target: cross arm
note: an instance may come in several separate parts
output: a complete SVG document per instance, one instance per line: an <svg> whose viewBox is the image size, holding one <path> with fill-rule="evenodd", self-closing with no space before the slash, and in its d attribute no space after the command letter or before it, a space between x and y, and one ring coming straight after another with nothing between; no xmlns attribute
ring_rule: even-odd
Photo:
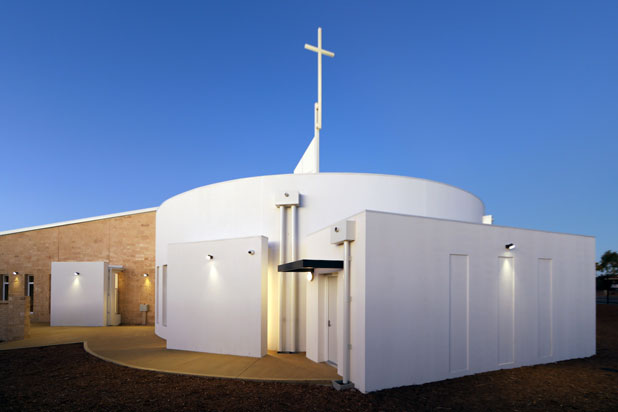
<svg viewBox="0 0 618 412"><path fill-rule="evenodd" d="M336 55L332 52L328 51L324 49L320 49L314 46L307 44L305 44L304 48L308 50L315 51L313 52L319 53L325 55L329 57L333 57Z"/></svg>

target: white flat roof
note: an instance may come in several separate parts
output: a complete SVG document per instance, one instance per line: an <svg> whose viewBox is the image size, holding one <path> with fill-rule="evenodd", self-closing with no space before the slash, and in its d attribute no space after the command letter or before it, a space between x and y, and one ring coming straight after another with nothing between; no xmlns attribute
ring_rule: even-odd
<svg viewBox="0 0 618 412"><path fill-rule="evenodd" d="M151 207L153 208L148 208L117 213L97 216L85 218L66 221L42 225L22 228L4 231L0 231L0 236L5 235L36 230L55 227L74 224L86 222L106 219L130 215L137 214L152 212L157 210L157 207Z"/></svg>

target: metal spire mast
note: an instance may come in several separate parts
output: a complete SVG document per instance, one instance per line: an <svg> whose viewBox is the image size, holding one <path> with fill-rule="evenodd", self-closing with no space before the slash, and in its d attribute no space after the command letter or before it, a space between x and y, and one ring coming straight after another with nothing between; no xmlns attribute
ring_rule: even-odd
<svg viewBox="0 0 618 412"><path fill-rule="evenodd" d="M322 122L322 55L323 55L333 58L335 54L322 48L322 28L318 27L318 43L317 47L307 44L305 44L304 48L317 53L318 81L318 101L314 104L315 115L314 113L315 131L315 172L319 174L319 138Z"/></svg>

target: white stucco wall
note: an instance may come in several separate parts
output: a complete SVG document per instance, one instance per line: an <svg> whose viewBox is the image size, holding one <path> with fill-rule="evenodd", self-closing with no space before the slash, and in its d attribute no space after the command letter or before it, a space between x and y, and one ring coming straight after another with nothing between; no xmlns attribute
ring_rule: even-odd
<svg viewBox="0 0 618 412"><path fill-rule="evenodd" d="M350 304L350 316L351 320L350 343L352 347L350 354L350 380L359 388L365 388L365 315L365 302L366 238L365 233L366 215L364 212L346 219L355 222L356 240L350 243L350 296L354 296ZM343 271L334 274L324 275L316 275L312 281L303 278L306 288L306 356L315 362L326 362L328 358L328 317L327 286L328 276L337 276L337 304L338 308L337 313L337 343L343 342L343 310L344 294ZM309 235L304 239L301 257L308 259L343 260L344 256L343 245L331 245L330 226ZM337 372L343 376L342 361L344 354L340 343L337 349Z"/></svg>
<svg viewBox="0 0 618 412"><path fill-rule="evenodd" d="M594 237L580 236L368 211L348 218L356 222L356 240L351 243L351 358L350 378L358 389L365 392L406 385L419 384L488 371L590 356L595 352ZM307 283L307 357L317 362L326 361L325 275ZM308 258L343 259L343 247L330 244L329 226L305 238L303 253ZM338 325L342 325L343 285L339 272ZM504 246L514 242L517 248L508 252ZM340 344L338 359L344 354ZM339 326L338 343L343 331Z"/></svg>
<svg viewBox="0 0 618 412"><path fill-rule="evenodd" d="M278 298L277 266L279 258L279 212L275 204L275 197L283 191L298 191L302 197L298 213L298 229L301 248L303 238L331 223L366 209L461 220L480 223L484 212L483 203L475 196L465 191L446 184L420 179L397 176L344 173L320 173L265 176L229 181L202 187L186 192L165 201L157 210L156 265L160 267L168 263L168 245L172 243L190 242L262 235L269 238L268 279L268 349L277 349L278 335ZM299 284L298 339L298 350L305 351L305 284L302 280ZM155 329L157 334L166 339L171 335L163 323L157 322ZM283 350L290 350L289 344L292 331L288 329L285 333ZM291 307L287 305L283 308L286 325L290 325ZM285 296L291 296L290 282L286 282ZM160 298L160 289L157 284L157 298ZM183 299L182 294L173 299ZM288 222L292 220L288 210ZM288 254L290 249L288 236Z"/></svg>
<svg viewBox="0 0 618 412"><path fill-rule="evenodd" d="M267 237L256 237L185 243L169 244L167 275L168 300L167 305L167 328L169 332L167 339L167 348L244 356L258 357L266 355L267 319L267 309L266 305L268 244ZM213 260L206 259L207 255L213 255Z"/></svg>
<svg viewBox="0 0 618 412"><path fill-rule="evenodd" d="M589 356L595 354L595 329L594 238L589 237L383 213L366 212L366 232L359 234L366 239L365 306L365 383L361 390L366 391L434 381L487 371ZM504 246L509 243L516 243L516 249L508 252Z"/></svg>
<svg viewBox="0 0 618 412"><path fill-rule="evenodd" d="M107 262L52 262L50 301L50 326L106 326L106 296ZM80 276L75 276L74 272L79 272Z"/></svg>
<svg viewBox="0 0 618 412"><path fill-rule="evenodd" d="M417 384L486 371L587 356L595 354L594 293L594 238L480 224L485 210L480 199L463 190L431 181L394 176L355 174L297 174L259 177L219 183L190 191L165 201L157 211L157 269L168 265L167 327L158 320L155 333L167 339L170 348L234 354L258 353L253 349L234 346L244 322L259 326L260 346L264 338L264 318L254 320L248 312L268 313L268 349L277 349L278 315L279 212L274 199L284 191L299 191L301 198L298 214L299 259L342 259L343 247L330 244L329 226L345 218L356 220L356 239L351 245L351 380L363 392L410 384ZM327 360L327 340L324 333L326 276L318 276L310 283L303 274L298 276L298 351L306 351L309 358L318 362ZM260 270L268 280L250 288L236 276L242 272L255 273L256 267L236 260L235 240L213 240L262 235ZM233 273L224 289L212 281L212 271L205 266L204 254L214 254L223 271ZM222 333L209 335L194 324L211 326ZM286 274L285 300L291 302L290 275ZM343 303L343 280L338 276L338 305ZM291 308L285 304L283 325L290 325ZM287 211L288 259L290 249L291 213ZM232 320L216 318L215 312L234 313ZM287 350L292 330L286 329L283 350ZM518 244L514 251L504 249L506 243ZM342 325L342 308L338 309L338 325ZM161 287L157 284L157 301L161 300ZM342 329L338 329L338 343L342 343ZM340 346L337 358L344 356ZM205 289L217 294L204 294Z"/></svg>

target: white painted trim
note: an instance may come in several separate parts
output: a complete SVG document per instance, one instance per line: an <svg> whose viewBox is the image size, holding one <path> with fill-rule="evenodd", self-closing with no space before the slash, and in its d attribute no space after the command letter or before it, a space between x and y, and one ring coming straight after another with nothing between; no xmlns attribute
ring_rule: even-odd
<svg viewBox="0 0 618 412"><path fill-rule="evenodd" d="M501 225L495 225L493 224L489 225L482 223L463 221L451 219L409 214L383 211L370 209L365 209L341 219L341 221L344 221L352 219L364 213L372 213L392 215L408 217L414 217L433 220L455 222L473 225L482 225L524 231L530 231L553 234L573 236L589 238L595 239L596 237L591 235L587 235L565 232L560 232L547 230L543 230ZM307 234L305 237L313 235L325 229L332 227L334 225L330 224Z"/></svg>
<svg viewBox="0 0 618 412"><path fill-rule="evenodd" d="M78 219L54 223L36 226L29 227L10 230L0 232L0 236L5 235L49 228L68 225L113 218L130 215L145 213L156 211L159 207L154 207L152 208L148 208L130 211L111 214Z"/></svg>

